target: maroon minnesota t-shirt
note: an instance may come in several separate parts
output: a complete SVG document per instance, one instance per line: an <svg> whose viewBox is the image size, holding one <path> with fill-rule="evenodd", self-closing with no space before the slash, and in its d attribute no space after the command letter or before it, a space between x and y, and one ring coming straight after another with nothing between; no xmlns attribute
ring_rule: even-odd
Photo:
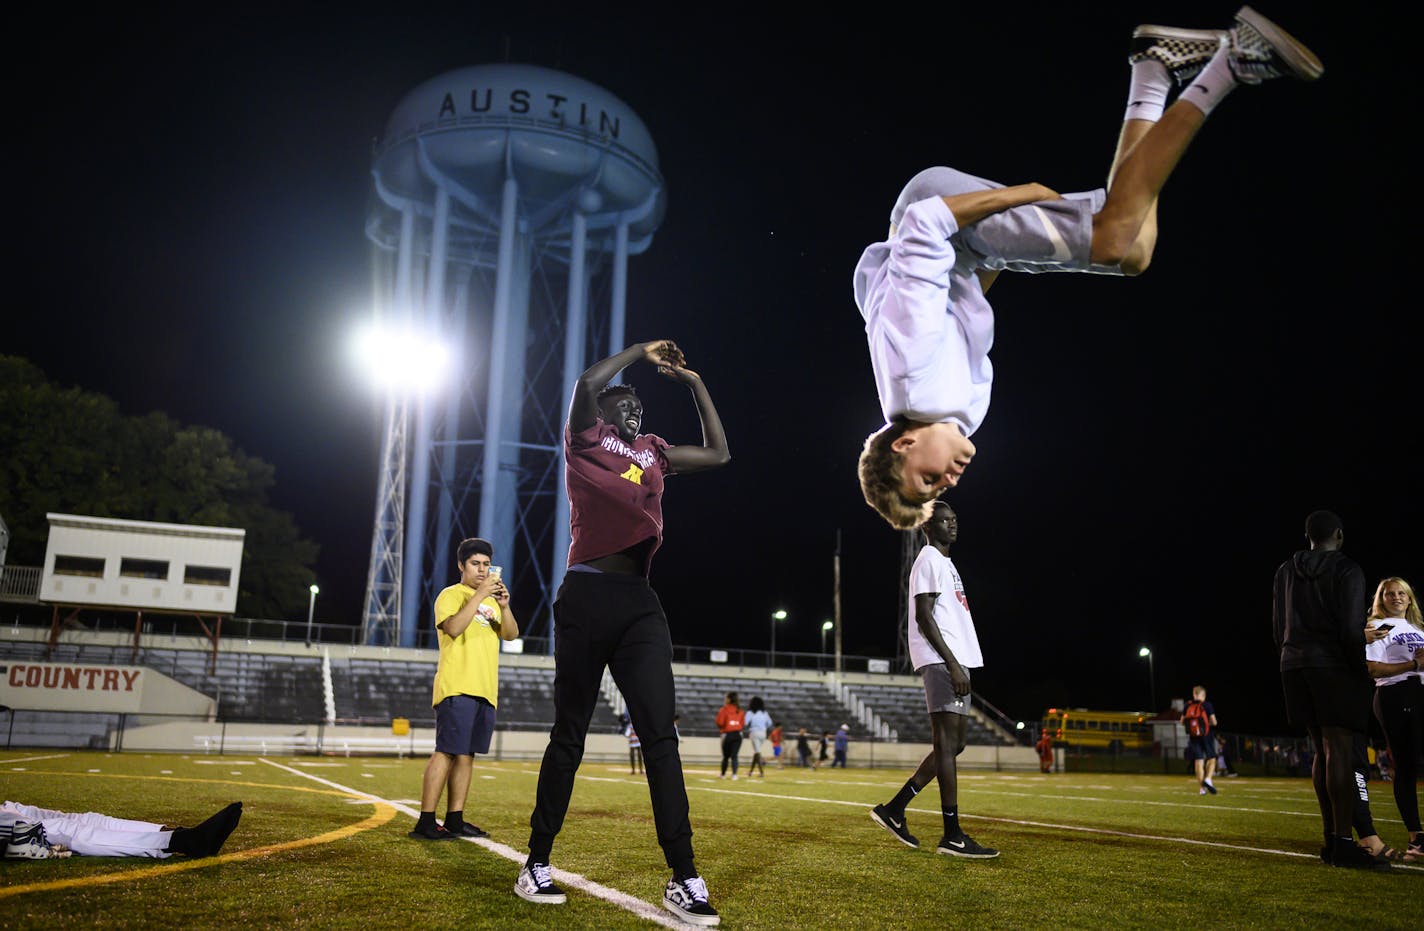
<svg viewBox="0 0 1424 931"><path fill-rule="evenodd" d="M665 476L673 473L665 454L669 444L657 435L639 434L631 444L623 441L614 427L600 419L592 426L576 434L565 426L566 486L570 504L571 544L567 564L571 566L613 554L652 538L644 570L645 575L662 538L661 499Z"/></svg>

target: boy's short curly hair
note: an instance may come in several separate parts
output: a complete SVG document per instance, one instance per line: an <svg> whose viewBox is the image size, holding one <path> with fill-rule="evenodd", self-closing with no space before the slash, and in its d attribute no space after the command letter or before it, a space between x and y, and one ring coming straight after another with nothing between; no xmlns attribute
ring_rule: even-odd
<svg viewBox="0 0 1424 931"><path fill-rule="evenodd" d="M862 492L867 503L893 527L902 530L913 530L924 524L931 516L933 495L923 499L907 498L901 491L903 456L891 449L891 445L916 423L901 415L892 419L890 423L867 437L857 466Z"/></svg>

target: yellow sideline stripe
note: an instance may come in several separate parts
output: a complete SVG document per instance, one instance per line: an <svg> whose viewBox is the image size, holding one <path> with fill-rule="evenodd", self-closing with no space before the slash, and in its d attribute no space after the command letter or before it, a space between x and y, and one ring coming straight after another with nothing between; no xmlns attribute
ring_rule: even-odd
<svg viewBox="0 0 1424 931"><path fill-rule="evenodd" d="M115 778L162 778L168 781L218 783L254 787L284 789L355 798L372 805L375 809L374 813L363 821L316 836L209 857L112 873L15 886L0 887L0 899L26 893L93 886L155 877L271 855L305 847L329 843L387 824L397 813L395 808L383 802L333 790L269 784L160 777L120 776L112 774L90 774L64 773L61 775L111 775Z"/></svg>

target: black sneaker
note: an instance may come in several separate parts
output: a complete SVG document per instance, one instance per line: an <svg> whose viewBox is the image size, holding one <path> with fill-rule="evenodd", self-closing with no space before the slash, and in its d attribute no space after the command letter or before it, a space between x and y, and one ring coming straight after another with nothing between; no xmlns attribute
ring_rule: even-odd
<svg viewBox="0 0 1424 931"><path fill-rule="evenodd" d="M942 837L938 844L936 853L967 858L986 859L995 858L1000 855L998 850L980 845L966 834L961 833L957 838Z"/></svg>
<svg viewBox="0 0 1424 931"><path fill-rule="evenodd" d="M903 814L899 820L895 819L883 805L877 805L869 811L872 820L890 832L900 841L910 847L918 849L919 845L919 840L909 833Z"/></svg>
<svg viewBox="0 0 1424 931"><path fill-rule="evenodd" d="M1210 794L1215 795L1218 791L1211 782L1208 781L1203 783L1204 787Z"/></svg>
<svg viewBox="0 0 1424 931"><path fill-rule="evenodd" d="M1305 80L1315 80L1322 76L1324 69L1320 60L1311 50L1273 22L1247 6L1243 6L1235 15L1235 24L1231 30L1231 69L1237 80L1244 84L1258 84L1265 80L1287 76Z"/></svg>
<svg viewBox="0 0 1424 931"><path fill-rule="evenodd" d="M1375 870L1390 870L1390 864L1387 858L1375 856L1349 839L1342 838L1335 841L1329 862L1333 866L1343 868Z"/></svg>
<svg viewBox="0 0 1424 931"><path fill-rule="evenodd" d="M694 876L681 880L674 878L669 880L665 889L663 901L664 907L688 923L704 926L717 926L720 922L720 917L716 911L709 903L705 881L698 876Z"/></svg>
<svg viewBox="0 0 1424 931"><path fill-rule="evenodd" d="M432 828L417 828L408 832L408 837L412 839L436 841L458 839L456 834L437 824Z"/></svg>
<svg viewBox="0 0 1424 931"><path fill-rule="evenodd" d="M527 901L542 904L565 904L567 897L563 890L552 882L552 867L547 863L535 863L527 864L521 871L514 886L515 893Z"/></svg>
<svg viewBox="0 0 1424 931"><path fill-rule="evenodd" d="M466 822L462 824L461 830L458 835L459 837L480 838L488 837L490 833L476 826Z"/></svg>
<svg viewBox="0 0 1424 931"><path fill-rule="evenodd" d="M1163 64L1176 84L1182 88L1197 76L1219 49L1229 41L1229 34L1223 30L1186 29L1154 25L1139 25L1132 33L1130 64L1150 58Z"/></svg>

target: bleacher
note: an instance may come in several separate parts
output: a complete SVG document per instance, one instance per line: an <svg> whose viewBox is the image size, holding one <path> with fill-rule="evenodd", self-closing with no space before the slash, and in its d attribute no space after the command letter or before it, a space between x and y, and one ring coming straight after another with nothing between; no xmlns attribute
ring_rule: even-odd
<svg viewBox="0 0 1424 931"><path fill-rule="evenodd" d="M850 692L894 730L902 742L932 742L929 717L926 712L925 695L922 687L915 685L888 685L850 685ZM986 725L977 715L972 713L969 717L967 728L967 742L972 745L1011 746L1015 743Z"/></svg>
<svg viewBox="0 0 1424 931"><path fill-rule="evenodd" d="M782 725L785 733L793 735L800 726L813 733L836 730L841 723L851 721L850 712L820 681L757 679L680 675L675 678L680 733L685 736L717 736L716 715L729 691L737 692L741 706L746 709L753 697L761 697L771 718Z"/></svg>

